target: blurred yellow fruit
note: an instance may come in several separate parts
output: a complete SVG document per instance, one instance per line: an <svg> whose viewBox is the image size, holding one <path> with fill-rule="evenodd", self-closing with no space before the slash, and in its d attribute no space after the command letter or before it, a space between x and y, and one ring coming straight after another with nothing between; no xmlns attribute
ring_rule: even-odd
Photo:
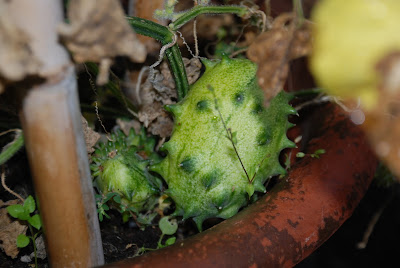
<svg viewBox="0 0 400 268"><path fill-rule="evenodd" d="M310 61L312 72L318 84L326 90L328 94L348 98L360 97L363 107L367 109L372 108L377 104L379 76L376 70L376 63L391 52L400 50L400 0L321 0L313 10L312 19L314 23L314 51Z"/></svg>

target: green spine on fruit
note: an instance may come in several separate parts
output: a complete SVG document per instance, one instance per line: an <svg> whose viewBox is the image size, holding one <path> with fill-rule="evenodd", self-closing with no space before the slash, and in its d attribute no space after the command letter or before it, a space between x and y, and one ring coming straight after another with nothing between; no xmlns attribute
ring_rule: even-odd
<svg viewBox="0 0 400 268"><path fill-rule="evenodd" d="M147 136L144 129L137 135L132 128L127 137L123 132L119 130L115 133L111 134L111 140L106 143L99 143L92 157L93 162L91 165L92 175L95 179L94 184L103 195L112 192L120 193L122 204L138 212L152 208L148 207L156 202L153 201L159 197L162 185L161 181L157 178L150 174L147 168L149 164L157 162L161 159L154 151L155 139Z"/></svg>
<svg viewBox="0 0 400 268"><path fill-rule="evenodd" d="M168 184L167 194L175 201L176 207L175 215L181 215L185 219L192 217L201 231L203 220L213 217L228 218L236 214L240 208L246 204L255 191L265 192L264 182L272 176L285 173L284 169L279 162L279 154L282 149L295 146L286 136L287 129L293 125L288 122L288 115L297 113L288 103L292 96L284 92L279 93L271 102L268 108L263 108L263 94L256 81L256 65L251 61L244 59L231 59L224 57L221 62L203 60L207 70L196 83L192 85L188 94L179 104L167 106L167 110L173 114L175 123L173 133L170 140L161 147L169 154L162 161L150 167L151 170L160 174ZM232 144L232 140L247 172L247 177ZM233 138L228 139L227 128L232 134Z"/></svg>

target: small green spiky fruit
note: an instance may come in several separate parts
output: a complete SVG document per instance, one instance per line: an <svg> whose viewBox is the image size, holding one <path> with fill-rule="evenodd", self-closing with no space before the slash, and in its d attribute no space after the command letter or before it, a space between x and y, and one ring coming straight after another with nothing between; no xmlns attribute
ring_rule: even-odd
<svg viewBox="0 0 400 268"><path fill-rule="evenodd" d="M295 145L286 137L286 131L291 125L287 119L288 115L297 113L288 103L291 97L286 93L282 92L271 101L270 105L266 110L263 106L263 93L257 84L256 77L256 65L247 59L231 59L224 57L221 62L213 62L205 59L206 70L202 77L192 85L188 94L180 103L166 107L174 115L175 123L171 139L161 148L169 153L164 160L150 167L152 171L159 173L166 181L168 185L167 194L175 201L176 207L175 215L181 215L185 219L192 217L200 230L205 219L213 217L228 218L237 213L240 208L246 204L255 191L265 192L264 184L269 177L286 172L279 163L278 157L281 150ZM240 163L239 156L243 164L244 169Z"/></svg>
<svg viewBox="0 0 400 268"><path fill-rule="evenodd" d="M153 151L155 140L146 136L144 128L138 136L132 128L128 136L119 130L111 135L111 141L107 143L99 143L98 147L95 151L92 157L93 164L91 165L92 175L96 178L94 183L100 192L104 194L111 192L116 192L120 194L122 204L137 212L147 209L151 209L146 205L153 204L154 199L158 198L162 185L160 180L149 173L147 168L150 163L161 159Z"/></svg>

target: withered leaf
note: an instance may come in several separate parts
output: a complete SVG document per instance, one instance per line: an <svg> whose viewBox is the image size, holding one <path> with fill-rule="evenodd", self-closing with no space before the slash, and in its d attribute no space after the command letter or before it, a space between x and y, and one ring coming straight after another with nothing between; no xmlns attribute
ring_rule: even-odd
<svg viewBox="0 0 400 268"><path fill-rule="evenodd" d="M134 16L142 18L153 21L157 21L154 17L154 11L158 9L163 9L165 0L151 0L153 1L145 0L136 0L132 2L132 9L134 13ZM137 35L138 39L144 44L149 54L158 54L160 50L160 43L153 38L147 37L149 36Z"/></svg>
<svg viewBox="0 0 400 268"><path fill-rule="evenodd" d="M259 35L250 46L247 52L248 58L257 63L259 67L257 72L258 82L264 92L266 106L270 100L283 89L288 74L289 66L289 62L294 59L308 55L311 51L311 34L310 23L304 20L299 27L298 22L294 13L283 13L274 20L271 29Z"/></svg>
<svg viewBox="0 0 400 268"><path fill-rule="evenodd" d="M173 79L167 64L163 63L161 66L161 72L157 70L154 70L154 75L152 80L148 77L146 81L141 85L140 92L140 109L138 113L138 118L140 122L142 122L149 132L162 138L169 137L171 134L173 126L173 121L169 115L164 109L164 105L175 103L177 96ZM199 78L201 66L199 59L194 58L190 59L182 58L185 66L189 84L194 83Z"/></svg>
<svg viewBox="0 0 400 268"><path fill-rule="evenodd" d="M81 115L82 126L84 134L86 149L89 155L95 151L94 147L99 139L100 139L100 134L95 131L91 128L90 128L86 119L82 116Z"/></svg>
<svg viewBox="0 0 400 268"><path fill-rule="evenodd" d="M0 94L2 93L5 87L5 81L18 81L23 79L26 75L35 74L39 69L41 65L40 61L33 53L30 44L29 36L15 25L11 16L8 11L7 5L8 5L7 1L0 1L0 79Z"/></svg>
<svg viewBox="0 0 400 268"><path fill-rule="evenodd" d="M66 45L71 52L75 61L81 63L88 61L99 62L120 55L128 56L133 62L143 62L146 57L146 50L143 44L138 41L135 34L125 19L123 11L118 1L112 0L87 0L83 1L75 0L69 1L68 16L71 24L64 24L59 27L59 31Z"/></svg>
<svg viewBox="0 0 400 268"><path fill-rule="evenodd" d="M364 111L366 119L362 126L365 130L372 146L376 153L398 178L400 178L400 167L399 163L400 159L400 77L400 51L395 51L390 53L377 64L376 68L382 79L379 88L379 92L378 103L374 109Z"/></svg>

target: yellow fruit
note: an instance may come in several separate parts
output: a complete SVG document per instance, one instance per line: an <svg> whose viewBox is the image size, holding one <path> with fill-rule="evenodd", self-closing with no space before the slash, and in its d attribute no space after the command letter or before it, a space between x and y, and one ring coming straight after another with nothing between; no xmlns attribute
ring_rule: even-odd
<svg viewBox="0 0 400 268"><path fill-rule="evenodd" d="M312 20L314 24L314 50L310 60L311 70L319 85L329 94L346 98L355 98L360 97L363 107L367 109L375 107L378 96L379 75L376 70L376 65L383 57L396 50L400 51L400 0L323 0L313 9Z"/></svg>

